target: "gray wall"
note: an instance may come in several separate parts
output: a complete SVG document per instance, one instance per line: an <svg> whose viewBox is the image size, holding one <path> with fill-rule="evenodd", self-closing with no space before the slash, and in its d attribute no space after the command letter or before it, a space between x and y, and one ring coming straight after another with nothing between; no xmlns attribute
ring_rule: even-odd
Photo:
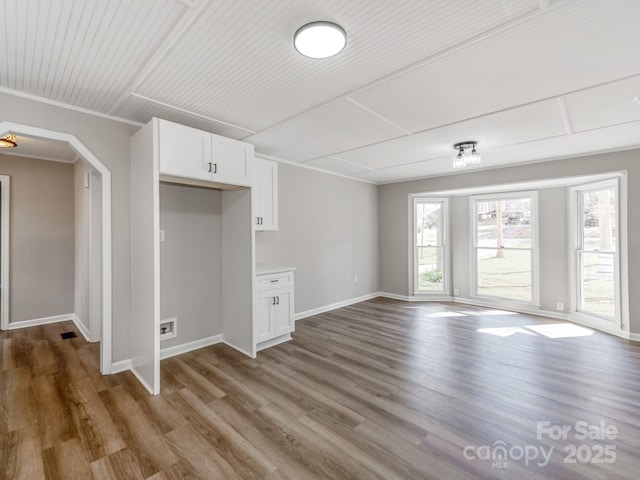
<svg viewBox="0 0 640 480"><path fill-rule="evenodd" d="M9 321L13 322L74 313L74 174L73 165L0 154L0 174L10 176L10 308Z"/></svg>
<svg viewBox="0 0 640 480"><path fill-rule="evenodd" d="M378 291L378 225L377 186L326 174L320 172L279 162L279 230L275 232L256 232L256 263L271 265L293 266L297 268L295 275L295 294L296 312L303 312ZM353 282L357 274L358 284Z"/></svg>
<svg viewBox="0 0 640 480"><path fill-rule="evenodd" d="M160 184L160 227L165 233L165 240L160 243L161 267L161 319L178 317L177 338L162 341L161 348L171 347L222 333L221 304L221 191L181 185Z"/></svg>
<svg viewBox="0 0 640 480"><path fill-rule="evenodd" d="M628 242L629 264L630 320L632 332L640 332L640 299L632 295L640 287L640 271L631 267L640 261L640 211L633 206L640 204L640 149L620 152L589 156L497 169L473 172L379 186L380 226L380 291L402 295L409 295L408 280L409 251L408 208L408 195L412 193L432 192L464 188L557 178L624 170L628 170ZM562 188L540 190L539 196L540 220L540 249L541 301L543 309L555 310L555 302L562 301L568 305L568 294L567 201L567 191ZM460 288L462 297L469 295L469 212L468 197L452 198L452 239L454 288Z"/></svg>
<svg viewBox="0 0 640 480"><path fill-rule="evenodd" d="M87 114L6 94L0 92L0 121L7 121L75 135L111 172L112 180L112 249L113 329L112 358L114 362L129 359L130 345L129 341L130 321L130 280L129 177L130 136L137 131L137 127Z"/></svg>

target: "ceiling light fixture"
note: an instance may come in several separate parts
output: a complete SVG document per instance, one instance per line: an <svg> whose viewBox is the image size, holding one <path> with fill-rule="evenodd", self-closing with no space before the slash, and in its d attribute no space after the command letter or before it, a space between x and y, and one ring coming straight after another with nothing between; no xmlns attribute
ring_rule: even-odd
<svg viewBox="0 0 640 480"><path fill-rule="evenodd" d="M16 136L13 134L8 134L1 138L0 139L0 148L12 148L17 147Z"/></svg>
<svg viewBox="0 0 640 480"><path fill-rule="evenodd" d="M476 149L477 143L476 141L466 141L464 142L457 143L453 146L457 152L453 158L453 168L462 168L479 164L481 161L481 157Z"/></svg>
<svg viewBox="0 0 640 480"><path fill-rule="evenodd" d="M307 24L299 28L294 35L294 46L298 52L307 57L320 59L330 57L336 55L342 51L346 44L346 33L343 28L336 24L324 21L315 21Z"/></svg>

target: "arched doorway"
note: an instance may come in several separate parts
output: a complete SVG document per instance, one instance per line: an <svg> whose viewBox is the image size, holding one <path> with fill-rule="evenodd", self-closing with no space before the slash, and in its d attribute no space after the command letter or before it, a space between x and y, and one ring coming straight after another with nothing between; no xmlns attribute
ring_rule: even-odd
<svg viewBox="0 0 640 480"><path fill-rule="evenodd" d="M0 137L10 133L66 143L69 147L85 160L100 174L101 180L102 220L101 244L102 250L102 299L101 303L102 313L102 329L100 347L100 369L102 374L109 374L112 370L112 265L111 258L112 254L111 235L111 172L88 148L73 135L5 121L0 123ZM9 300L3 298L2 304ZM6 316L3 321L7 321Z"/></svg>

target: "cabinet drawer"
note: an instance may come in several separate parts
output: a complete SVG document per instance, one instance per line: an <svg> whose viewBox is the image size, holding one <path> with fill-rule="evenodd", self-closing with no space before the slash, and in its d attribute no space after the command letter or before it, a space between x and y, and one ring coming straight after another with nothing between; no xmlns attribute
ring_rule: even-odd
<svg viewBox="0 0 640 480"><path fill-rule="evenodd" d="M257 291L263 291L281 288L291 287L293 283L293 272L282 272L282 273L262 275L257 276L257 283L256 287Z"/></svg>

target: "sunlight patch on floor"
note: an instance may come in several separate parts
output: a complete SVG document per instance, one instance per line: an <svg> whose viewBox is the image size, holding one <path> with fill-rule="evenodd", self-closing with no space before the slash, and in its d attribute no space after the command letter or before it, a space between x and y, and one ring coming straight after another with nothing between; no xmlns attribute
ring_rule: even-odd
<svg viewBox="0 0 640 480"><path fill-rule="evenodd" d="M455 317L464 317L469 315L464 313L458 312L435 312L430 314L427 316L434 318Z"/></svg>
<svg viewBox="0 0 640 480"><path fill-rule="evenodd" d="M479 333L483 333L501 337L507 337L519 333L536 336L539 334L552 339L559 338L565 338L589 336L593 334L593 330L570 323L552 323L554 324L530 325L523 327L513 326L489 328L483 328L476 330Z"/></svg>
<svg viewBox="0 0 640 480"><path fill-rule="evenodd" d="M564 338L586 336L593 335L594 331L590 329L570 323L554 323L556 324L530 325L525 327L549 338Z"/></svg>
<svg viewBox="0 0 640 480"><path fill-rule="evenodd" d="M477 332L489 334L502 337L505 337L513 335L517 333L521 333L529 335L536 335L535 333L525 329L521 327L497 327L495 328L486 328L478 329Z"/></svg>
<svg viewBox="0 0 640 480"><path fill-rule="evenodd" d="M490 315L494 316L503 315L516 315L519 313L510 311L502 310L498 310L488 309L486 310L482 310L464 311L460 312L469 315Z"/></svg>

